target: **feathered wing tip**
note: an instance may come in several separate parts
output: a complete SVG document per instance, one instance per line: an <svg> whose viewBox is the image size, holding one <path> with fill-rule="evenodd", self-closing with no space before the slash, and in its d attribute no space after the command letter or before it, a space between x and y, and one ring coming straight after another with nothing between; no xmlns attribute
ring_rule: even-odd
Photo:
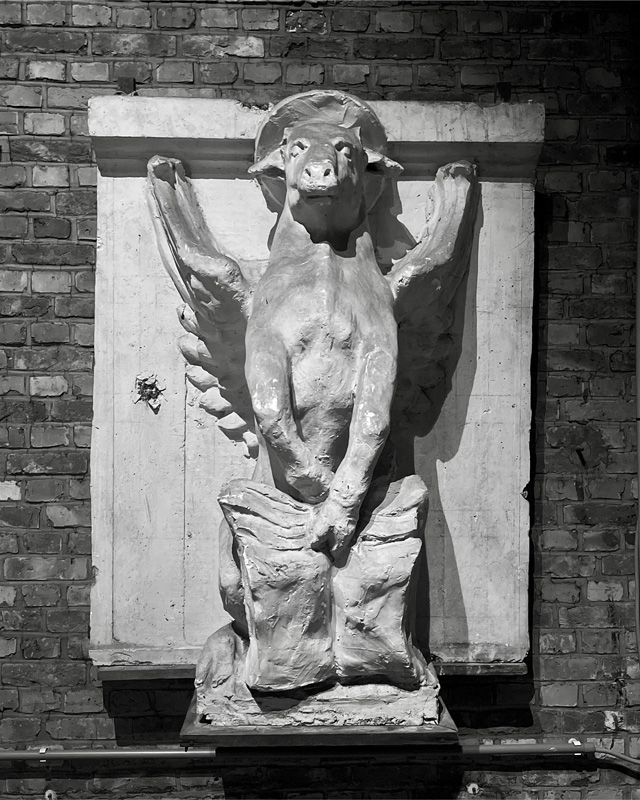
<svg viewBox="0 0 640 800"><path fill-rule="evenodd" d="M155 156L148 164L148 197L161 259L183 302L178 309L178 318L186 333L178 340L179 347L188 364L186 377L202 394L198 404L216 418L218 427L232 440L243 440L248 457L256 457L258 444L254 428L254 418L244 373L246 320L250 312L251 290L235 260L221 251L207 225L192 188L179 161Z"/></svg>
<svg viewBox="0 0 640 800"><path fill-rule="evenodd" d="M438 172L427 202L425 231L416 247L397 263L388 275L390 286L396 298L395 311L398 322L398 381L392 413L393 427L410 431L414 435L425 436L435 423L451 385L451 378L459 357L462 342L463 308L464 294L460 289L469 271L479 197L479 190L474 166L468 162L457 162L441 168Z"/></svg>

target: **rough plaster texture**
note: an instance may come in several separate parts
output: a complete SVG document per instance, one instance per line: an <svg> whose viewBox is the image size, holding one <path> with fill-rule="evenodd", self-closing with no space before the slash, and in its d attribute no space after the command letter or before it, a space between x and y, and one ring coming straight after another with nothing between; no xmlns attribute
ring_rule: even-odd
<svg viewBox="0 0 640 800"><path fill-rule="evenodd" d="M99 663L137 662L188 663L216 619L224 621L214 590L215 563L210 532L220 519L213 500L218 485L231 475L250 472L238 446L224 442L214 430L198 433L208 425L188 397L176 349L170 346L175 327L172 297L154 251L139 166L155 151L184 145L201 132L209 163L221 152L220 177L195 177L196 193L224 247L241 258L267 258L266 242L273 220L257 188L243 173L243 157L260 120L260 111L221 100L229 134L219 151L213 146L222 135L223 114L207 110L205 101L105 98L92 101L91 130L99 159L100 247L98 270L97 397L93 465L96 482L94 529L99 574L93 597L92 651ZM427 531L430 600L423 585L419 608L431 618L431 651L448 661L520 660L527 652L526 603L528 507L520 493L529 481L528 451L530 326L533 211L531 178L543 120L539 107L498 106L481 110L461 104L436 104L430 111L445 122L428 130L460 154L481 148L482 215L468 285L461 357L443 413L427 441L416 444L416 465L431 487L432 507ZM425 110L420 104L400 103L380 112L389 125L391 152L418 141L417 155L430 149L423 133ZM421 231L429 170L414 169L398 186L401 221L416 235ZM157 416L131 395L137 374L155 372L164 391ZM499 180L517 140L533 146L519 166L519 182ZM132 588L140 586L139 565L157 563L162 565L148 572L149 588L131 603ZM201 164L202 142L180 154L190 168L190 151ZM210 460L202 455L207 438L216 455ZM144 442L140 447L131 447L134 432ZM200 125L209 113L214 120L211 128ZM499 580L487 582L488 565ZM191 578L199 570L204 589ZM198 614L188 612L189 604L198 605ZM113 177L129 171L135 177Z"/></svg>

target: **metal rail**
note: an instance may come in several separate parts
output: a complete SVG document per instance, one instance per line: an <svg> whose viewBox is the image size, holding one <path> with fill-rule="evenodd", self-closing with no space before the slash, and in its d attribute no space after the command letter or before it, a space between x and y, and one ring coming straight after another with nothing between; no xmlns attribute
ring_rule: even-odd
<svg viewBox="0 0 640 800"><path fill-rule="evenodd" d="M555 744L469 744L462 742L458 745L439 745L425 748L425 754L437 756L476 758L511 756L574 757L591 756L599 763L633 768L640 771L640 759L634 758L598 747L593 743L570 742ZM72 750L50 750L46 746L36 750L0 750L0 762L11 762L36 761L42 764L70 761L102 761L159 760L173 762L214 760L218 754L216 748L176 749L132 749L120 748L113 750L78 749Z"/></svg>

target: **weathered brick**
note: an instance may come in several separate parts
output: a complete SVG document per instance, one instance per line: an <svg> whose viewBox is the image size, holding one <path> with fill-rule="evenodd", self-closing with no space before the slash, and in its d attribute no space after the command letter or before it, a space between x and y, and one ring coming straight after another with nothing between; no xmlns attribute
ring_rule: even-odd
<svg viewBox="0 0 640 800"><path fill-rule="evenodd" d="M53 266L78 266L82 264L91 264L95 258L93 245L87 244L77 244L71 243L59 244L52 242L42 242L34 243L26 242L22 244L14 244L12 248L13 256L18 264L45 264ZM40 270L35 272L31 281L34 292L68 292L71 286L71 275L67 272L50 272L46 270Z"/></svg>
<svg viewBox="0 0 640 800"><path fill-rule="evenodd" d="M17 595L17 591L15 587L2 585L4 586L0 586L0 606L7 607L13 607L15 604L15 600Z"/></svg>
<svg viewBox="0 0 640 800"><path fill-rule="evenodd" d="M65 117L63 114L43 112L26 112L24 119L24 129L25 133L41 135L61 135L65 133Z"/></svg>
<svg viewBox="0 0 640 800"><path fill-rule="evenodd" d="M25 659L32 660L46 658L58 658L60 655L60 638L41 636L35 637L23 637L21 644L22 654Z"/></svg>
<svg viewBox="0 0 640 800"><path fill-rule="evenodd" d="M583 555L563 554L554 553L553 555L542 555L541 561L543 573L550 576L574 578L578 576L587 577L594 574L596 565L596 560L594 556Z"/></svg>
<svg viewBox="0 0 640 800"><path fill-rule="evenodd" d="M66 609L51 609L46 611L47 626L47 630L56 633L80 632L87 634L89 630L89 608L78 608L70 609Z"/></svg>
<svg viewBox="0 0 640 800"><path fill-rule="evenodd" d="M225 28L233 29L238 27L238 15L237 10L229 8L204 8L200 10L200 24L202 27Z"/></svg>
<svg viewBox="0 0 640 800"><path fill-rule="evenodd" d="M131 7L129 8L116 8L116 24L118 28L128 27L137 28L146 28L151 27L151 14L150 9L141 7Z"/></svg>
<svg viewBox="0 0 640 800"><path fill-rule="evenodd" d="M367 65L335 65L333 68L333 77L335 84L356 85L364 83L370 72L370 67Z"/></svg>
<svg viewBox="0 0 640 800"><path fill-rule="evenodd" d="M52 739L61 740L85 740L110 739L114 737L114 723L112 719L96 717L64 717L52 718L45 723L45 728Z"/></svg>
<svg viewBox="0 0 640 800"><path fill-rule="evenodd" d="M343 59L347 57L349 50L349 42L343 38L333 37L329 38L325 37L309 37L307 41L308 54L310 58L318 59L331 58L338 58Z"/></svg>
<svg viewBox="0 0 640 800"><path fill-rule="evenodd" d="M439 65L419 65L418 70L417 83L421 86L453 87L455 84L455 72L453 67L446 65Z"/></svg>
<svg viewBox="0 0 640 800"><path fill-rule="evenodd" d="M39 521L39 509L28 506L8 506L2 505L0 508L0 527L21 528L33 528L38 527Z"/></svg>
<svg viewBox="0 0 640 800"><path fill-rule="evenodd" d="M566 350L558 348L549 351L547 359L547 367L552 370L576 370L580 371L585 370L598 370L603 368L604 364L604 358L603 354L596 351L575 349L570 349Z"/></svg>
<svg viewBox="0 0 640 800"><path fill-rule="evenodd" d="M578 135L580 124L579 120L571 119L554 119L546 117L545 126L545 138L550 141L557 140L567 140L576 139Z"/></svg>
<svg viewBox="0 0 640 800"><path fill-rule="evenodd" d="M105 62L75 62L71 64L71 76L74 81L81 82L101 82L109 80L109 64Z"/></svg>
<svg viewBox="0 0 640 800"><path fill-rule="evenodd" d="M356 32L363 32L368 29L370 21L370 12L363 9L349 8L339 9L333 10L331 21L333 30L337 31Z"/></svg>
<svg viewBox="0 0 640 800"><path fill-rule="evenodd" d="M62 3L43 2L41 3L27 3L26 8L26 20L29 25L64 25L66 20L65 5Z"/></svg>
<svg viewBox="0 0 640 800"><path fill-rule="evenodd" d="M490 54L490 43L486 38L476 39L457 37L443 38L440 44L440 52L441 58L448 61L487 58Z"/></svg>
<svg viewBox="0 0 640 800"><path fill-rule="evenodd" d="M4 375L0 377L0 394L5 395L13 394L24 395L25 393L25 380L24 376ZM4 438L5 433L9 433L3 430L3 437L2 444L6 444L7 442ZM0 499L2 499L2 485L0 482Z"/></svg>
<svg viewBox="0 0 640 800"><path fill-rule="evenodd" d="M37 53L78 53L87 49L87 38L84 33L67 31L43 31L24 29L25 30L7 31L5 39L8 51L23 52L28 54Z"/></svg>
<svg viewBox="0 0 640 800"><path fill-rule="evenodd" d="M0 57L0 79L7 80L14 80L18 78L20 62L19 58L15 57L5 58Z"/></svg>
<svg viewBox="0 0 640 800"><path fill-rule="evenodd" d="M577 646L575 633L563 631L549 631L547 632L541 632L539 642L540 652L544 654L561 654L572 653L576 651Z"/></svg>
<svg viewBox="0 0 640 800"><path fill-rule="evenodd" d="M22 85L16 85L0 89L0 98L6 106L21 108L34 107L38 108L42 106L42 89L38 88L27 87Z"/></svg>
<svg viewBox="0 0 640 800"><path fill-rule="evenodd" d="M75 4L71 6L72 20L72 25L77 26L87 27L108 26L111 22L111 8L103 4Z"/></svg>
<svg viewBox="0 0 640 800"><path fill-rule="evenodd" d="M624 596L624 587L622 583L618 581L587 581L587 599L591 602L596 601L609 602L622 600Z"/></svg>
<svg viewBox="0 0 640 800"><path fill-rule="evenodd" d="M70 237L71 233L71 225L70 221L65 219L52 217L41 217L34 219L34 234L36 238L45 238L66 239Z"/></svg>
<svg viewBox="0 0 640 800"><path fill-rule="evenodd" d="M246 83L275 83L282 78L282 67L277 62L263 62L259 64L245 64L242 73L242 77Z"/></svg>
<svg viewBox="0 0 640 800"><path fill-rule="evenodd" d="M619 641L620 637L618 631L608 630L596 630L584 629L580 632L581 648L583 653L594 653L599 654L616 653L619 649Z"/></svg>
<svg viewBox="0 0 640 800"><path fill-rule="evenodd" d="M615 683L609 683L599 682L586 684L582 685L582 698L585 705L593 707L602 706L612 706L617 705L619 690Z"/></svg>
<svg viewBox="0 0 640 800"><path fill-rule="evenodd" d="M61 376L39 376L37 377L30 377L29 382L30 394L33 396L47 397L54 396L59 396L68 392L68 382Z"/></svg>
<svg viewBox="0 0 640 800"><path fill-rule="evenodd" d="M413 72L411 66L391 65L381 65L376 68L377 84L383 86L410 86L413 79Z"/></svg>
<svg viewBox="0 0 640 800"><path fill-rule="evenodd" d="M95 241L97 237L96 218L82 218L77 220L76 224L77 236L78 240L88 240Z"/></svg>
<svg viewBox="0 0 640 800"><path fill-rule="evenodd" d="M159 82L178 83L192 83L194 79L194 67L192 62L180 62L172 61L163 64L158 67L156 71L156 77Z"/></svg>
<svg viewBox="0 0 640 800"><path fill-rule="evenodd" d="M547 529L542 532L539 540L540 546L543 550L556 550L567 551L576 550L578 546L578 537L576 531L560 529ZM552 480L549 476L546 483Z"/></svg>
<svg viewBox="0 0 640 800"><path fill-rule="evenodd" d="M65 713L72 714L94 713L102 711L104 706L103 694L101 690L93 689L76 689L65 692L63 703L63 709Z"/></svg>
<svg viewBox="0 0 640 800"><path fill-rule="evenodd" d="M174 56L176 52L176 37L165 34L133 34L98 32L93 34L93 55L141 57L150 56L161 57Z"/></svg>
<svg viewBox="0 0 640 800"><path fill-rule="evenodd" d="M31 191L27 190L19 190L17 191L0 191L0 213L11 211L49 211L51 206L51 199L50 195L44 192Z"/></svg>
<svg viewBox="0 0 640 800"><path fill-rule="evenodd" d="M12 475L24 474L29 475L45 475L50 474L71 475L86 474L88 467L88 460L86 452L65 452L11 453L7 456L7 474Z"/></svg>
<svg viewBox="0 0 640 800"><path fill-rule="evenodd" d="M33 167L32 176L32 182L34 187L65 187L69 185L69 171L66 165L38 164Z"/></svg>
<svg viewBox="0 0 640 800"><path fill-rule="evenodd" d="M37 607L56 606L61 598L61 591L59 586L55 584L26 584L21 587L21 592L26 606L31 607Z"/></svg>
<svg viewBox="0 0 640 800"><path fill-rule="evenodd" d="M19 708L21 713L30 714L41 714L48 711L60 709L61 701L58 693L54 693L51 689L22 689L20 692L20 703Z"/></svg>
<svg viewBox="0 0 640 800"><path fill-rule="evenodd" d="M277 30L279 27L279 10L266 8L245 8L242 12L242 21L244 29L253 31L258 30Z"/></svg>
<svg viewBox="0 0 640 800"><path fill-rule="evenodd" d="M30 439L32 448L43 448L63 446L68 446L70 443L70 430L65 426L43 424L32 426Z"/></svg>
<svg viewBox="0 0 640 800"><path fill-rule="evenodd" d="M420 25L423 32L430 34L455 33L457 28L456 12L451 10L435 10L421 13Z"/></svg>
<svg viewBox="0 0 640 800"><path fill-rule="evenodd" d="M408 11L378 11L375 17L375 29L378 32L401 33L411 32L414 27L414 15Z"/></svg>
<svg viewBox="0 0 640 800"><path fill-rule="evenodd" d="M89 99L96 96L106 96L115 94L115 88L99 87L66 87L50 86L47 93L49 108L55 107L67 109L78 109L86 111ZM72 128L71 133L79 133Z"/></svg>
<svg viewBox="0 0 640 800"><path fill-rule="evenodd" d="M27 80L52 81L64 81L66 76L66 63L63 61L41 60L31 60L27 62L25 74Z"/></svg>
<svg viewBox="0 0 640 800"><path fill-rule="evenodd" d="M41 720L36 717L17 717L15 718L6 718L0 721L0 742L16 745L22 743L31 744L39 733L41 728Z"/></svg>
<svg viewBox="0 0 640 800"><path fill-rule="evenodd" d="M581 60L602 61L604 57L604 43L602 39L593 39L541 38L529 40L529 58L534 60L555 61L570 61Z"/></svg>
<svg viewBox="0 0 640 800"><path fill-rule="evenodd" d="M70 332L69 325L65 323L51 322L45 322L41 323L33 323L31 326L31 334L33 343L52 344L61 344L70 342Z"/></svg>
<svg viewBox="0 0 640 800"><path fill-rule="evenodd" d="M17 649L18 640L16 638L4 636L0 638L0 658L4 658L12 655L16 653Z"/></svg>
<svg viewBox="0 0 640 800"><path fill-rule="evenodd" d="M14 188L19 186L23 186L26 182L26 172L25 167L8 165L0 165L0 186L3 187Z"/></svg>
<svg viewBox="0 0 640 800"><path fill-rule="evenodd" d="M382 38L378 37L357 38L354 43L354 53L356 57L368 60L383 59L421 59L430 58L434 55L435 49L434 41L426 38L410 38L406 37L397 39L393 37Z"/></svg>
<svg viewBox="0 0 640 800"><path fill-rule="evenodd" d="M83 141L64 139L58 140L44 141L20 138L13 138L10 143L11 157L14 162L29 161L37 161L75 163L89 163L91 159L91 149L89 140ZM48 204L46 209L35 209L38 210L48 210Z"/></svg>
<svg viewBox="0 0 640 800"><path fill-rule="evenodd" d="M605 575L631 575L634 571L633 556L629 553L616 553L602 557L602 573Z"/></svg>
<svg viewBox="0 0 640 800"><path fill-rule="evenodd" d="M40 612L36 610L14 609L0 611L0 629L11 631L25 631L34 632L42 629L42 617Z"/></svg>
<svg viewBox="0 0 640 800"><path fill-rule="evenodd" d="M80 557L76 558L32 555L30 556L8 556L4 563L4 577L8 580L86 580L88 576L88 562L86 558Z"/></svg>
<svg viewBox="0 0 640 800"><path fill-rule="evenodd" d="M626 173L623 171L618 171L596 170L588 174L588 178L589 190L597 192L616 192L624 189L626 182Z"/></svg>
<svg viewBox="0 0 640 800"><path fill-rule="evenodd" d="M580 172L559 171L547 173L544 179L544 189L550 192L582 192L582 176Z"/></svg>
<svg viewBox="0 0 640 800"><path fill-rule="evenodd" d="M313 85L317 86L323 83L325 71L321 64L293 64L286 67L286 83L294 85Z"/></svg>
<svg viewBox="0 0 640 800"><path fill-rule="evenodd" d="M21 500L21 491L20 484L15 481L0 481L0 501Z"/></svg>
<svg viewBox="0 0 640 800"><path fill-rule="evenodd" d="M18 690L14 689L0 689L0 711L11 710L15 710L18 708L19 700Z"/></svg>
<svg viewBox="0 0 640 800"><path fill-rule="evenodd" d="M316 10L307 9L303 10L297 10L287 11L285 15L285 30L289 32L320 33L326 33L328 29L326 15L323 10Z"/></svg>
<svg viewBox="0 0 640 800"><path fill-rule="evenodd" d="M68 606L90 606L90 587L87 585L76 584L68 586L66 596Z"/></svg>
<svg viewBox="0 0 640 800"><path fill-rule="evenodd" d="M502 16L500 12L496 11L479 11L471 9L463 8L460 13L462 29L467 33L501 33L503 30Z"/></svg>
<svg viewBox="0 0 640 800"><path fill-rule="evenodd" d="M541 703L545 706L555 706L574 707L578 705L578 685L573 683L553 683L551 684L542 684L540 687L540 695Z"/></svg>
<svg viewBox="0 0 640 800"><path fill-rule="evenodd" d="M22 19L22 13L21 4L18 2L10 2L6 1L0 8L0 25L7 26L20 26Z"/></svg>
<svg viewBox="0 0 640 800"><path fill-rule="evenodd" d="M251 36L201 35L188 35L183 38L182 52L184 57L199 58L220 58L226 56L232 56L254 58L262 58L264 54L264 41L257 37Z"/></svg>
<svg viewBox="0 0 640 800"><path fill-rule="evenodd" d="M616 88L621 86L622 82L620 74L616 71L608 70L602 67L594 67L585 70L585 81L588 87L595 90Z"/></svg>
<svg viewBox="0 0 640 800"><path fill-rule="evenodd" d="M0 553L18 553L18 548L17 537L13 534L6 533L0 532Z"/></svg>
<svg viewBox="0 0 640 800"><path fill-rule="evenodd" d="M176 6L168 8L158 8L157 13L157 24L159 28L165 28L184 29L192 27L195 22L195 10L186 6Z"/></svg>
<svg viewBox="0 0 640 800"><path fill-rule="evenodd" d="M2 665L2 677L5 685L14 686L48 686L53 687L62 686L73 687L85 684L86 680L86 665L80 664L58 662L52 661L39 664L19 663L9 663Z"/></svg>
<svg viewBox="0 0 640 800"><path fill-rule="evenodd" d="M28 227L28 220L26 217L10 216L0 218L0 238L23 238L27 235Z"/></svg>
<svg viewBox="0 0 640 800"><path fill-rule="evenodd" d="M629 524L634 522L636 513L635 505L631 503L622 503L612 504L592 502L586 502L579 504L567 504L564 508L564 520L570 524L575 523L588 525L595 524Z"/></svg>
<svg viewBox="0 0 640 800"><path fill-rule="evenodd" d="M0 134L5 134L14 135L18 133L18 113L16 112L0 111Z"/></svg>
<svg viewBox="0 0 640 800"><path fill-rule="evenodd" d="M66 528L71 527L84 526L88 527L91 523L91 514L89 506L81 505L66 506L64 505L56 504L47 506L45 513L47 520L55 527L61 527Z"/></svg>
<svg viewBox="0 0 640 800"><path fill-rule="evenodd" d="M587 138L596 141L624 140L628 137L626 126L619 118L614 118L610 119L606 118L604 119L589 119L585 120Z"/></svg>

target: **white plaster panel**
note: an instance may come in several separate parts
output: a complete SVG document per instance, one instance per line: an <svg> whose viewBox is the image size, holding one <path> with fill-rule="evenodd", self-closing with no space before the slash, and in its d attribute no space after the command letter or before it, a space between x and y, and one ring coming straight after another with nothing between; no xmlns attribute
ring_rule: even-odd
<svg viewBox="0 0 640 800"><path fill-rule="evenodd" d="M193 663L204 639L226 620L217 592L217 531L221 517L216 498L223 482L252 471L242 445L228 441L197 403L197 393L184 379L184 363L175 341L182 331L175 313L179 298L164 270L156 246L142 178L99 175L99 239L96 299L96 389L92 451L94 561L98 571L92 592L91 653L97 663ZM482 182L482 203L466 297L462 351L442 413L430 435L416 442L416 467L431 491L427 536L429 590L421 593L419 615L429 621L431 650L445 661L521 660L527 652L527 575L529 508L521 493L529 481L530 361L533 254L533 189L527 181ZM95 137L113 137L117 156L117 136L252 138L261 114L227 101L103 98L92 102L91 131ZM461 141L473 136L486 142L541 141L540 108L508 106L489 115L465 104L447 104L440 118L423 104L375 103L376 110L398 140L414 141L422 125L428 136ZM237 176L194 180L196 194L223 248L244 260L268 258L267 238L275 221L258 188L239 171ZM415 237L422 231L428 180L405 180L398 183L399 219ZM158 415L142 402L135 403L135 376L155 372L164 391Z"/></svg>

